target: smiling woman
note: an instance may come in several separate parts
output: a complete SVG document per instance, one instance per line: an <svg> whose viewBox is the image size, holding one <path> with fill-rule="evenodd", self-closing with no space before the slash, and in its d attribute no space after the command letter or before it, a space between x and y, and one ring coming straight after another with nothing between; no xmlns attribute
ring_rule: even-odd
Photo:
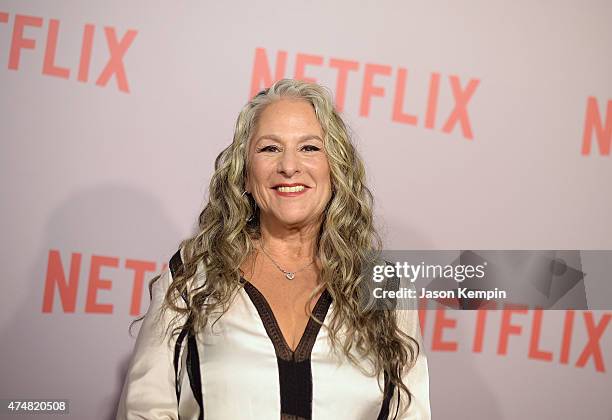
<svg viewBox="0 0 612 420"><path fill-rule="evenodd" d="M246 192L252 194L263 215L262 224L279 224L289 227L299 225L317 227L320 223L325 208L331 197L331 185L330 170L325 151L321 126L317 119L313 108L307 101L292 99L280 99L266 107L260 116L254 138L249 147Z"/></svg>
<svg viewBox="0 0 612 420"><path fill-rule="evenodd" d="M241 111L236 124L233 142L217 157L208 202L200 216L200 233L184 241L170 262L169 269L151 282L152 304L144 318L124 386L117 418L270 419L430 419L427 362L421 350L417 311L395 311L361 306L361 286L368 280L361 274L372 251L380 251L380 240L373 226L372 195L366 186L364 166L326 89L315 84L285 79L256 95Z"/></svg>

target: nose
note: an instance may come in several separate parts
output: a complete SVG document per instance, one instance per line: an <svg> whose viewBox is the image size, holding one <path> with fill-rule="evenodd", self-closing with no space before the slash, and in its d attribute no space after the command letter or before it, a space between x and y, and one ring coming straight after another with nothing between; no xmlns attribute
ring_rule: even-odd
<svg viewBox="0 0 612 420"><path fill-rule="evenodd" d="M297 151L293 150L285 150L280 157L278 164L278 172L285 175L287 177L292 177L295 173L300 172L300 165L299 156L297 156Z"/></svg>

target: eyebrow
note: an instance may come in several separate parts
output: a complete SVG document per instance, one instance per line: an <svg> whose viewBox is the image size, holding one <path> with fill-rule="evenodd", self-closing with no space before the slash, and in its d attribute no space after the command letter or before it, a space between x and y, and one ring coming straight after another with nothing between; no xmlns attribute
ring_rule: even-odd
<svg viewBox="0 0 612 420"><path fill-rule="evenodd" d="M259 141L264 139L268 139L276 141L281 141L280 137L274 134L265 134L256 139L255 143L258 143ZM317 135L311 134L306 134L299 137L298 141L304 141L314 139L318 140L322 142L324 141Z"/></svg>

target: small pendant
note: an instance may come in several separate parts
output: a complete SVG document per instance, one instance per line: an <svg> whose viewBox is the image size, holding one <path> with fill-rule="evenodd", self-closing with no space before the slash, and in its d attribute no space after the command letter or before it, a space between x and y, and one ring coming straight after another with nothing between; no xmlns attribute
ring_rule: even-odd
<svg viewBox="0 0 612 420"><path fill-rule="evenodd" d="M295 275L296 274L292 272L288 272L285 274L287 279L292 280L294 279Z"/></svg>

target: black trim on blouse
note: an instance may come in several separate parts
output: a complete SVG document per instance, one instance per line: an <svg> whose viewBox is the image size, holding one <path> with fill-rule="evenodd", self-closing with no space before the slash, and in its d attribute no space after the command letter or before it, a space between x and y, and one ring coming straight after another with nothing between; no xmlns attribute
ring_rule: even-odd
<svg viewBox="0 0 612 420"><path fill-rule="evenodd" d="M275 349L279 373L279 379L281 410L281 419L303 419L308 420L312 419L312 407L313 391L311 363L310 358L321 324L310 318L295 351L291 350L282 333L276 318L269 304L261 292L253 285L245 280L244 289L256 308L266 331ZM328 291L324 290L320 296L312 312L313 316L322 322L325 318L331 304L332 298Z"/></svg>
<svg viewBox="0 0 612 420"><path fill-rule="evenodd" d="M200 361L196 338L192 331L188 327L189 319L183 327L177 339L174 350L174 358L175 386L177 401L177 409L179 404L181 391L179 363L182 344L187 335L186 358L186 368L189 379L190 387L199 407L199 414L198 419L203 420L204 414L200 365ZM179 272L182 268L183 264L179 249L173 256L170 261L169 266L173 279L174 280ZM186 293L182 293L182 297L186 305L189 305L188 297Z"/></svg>

